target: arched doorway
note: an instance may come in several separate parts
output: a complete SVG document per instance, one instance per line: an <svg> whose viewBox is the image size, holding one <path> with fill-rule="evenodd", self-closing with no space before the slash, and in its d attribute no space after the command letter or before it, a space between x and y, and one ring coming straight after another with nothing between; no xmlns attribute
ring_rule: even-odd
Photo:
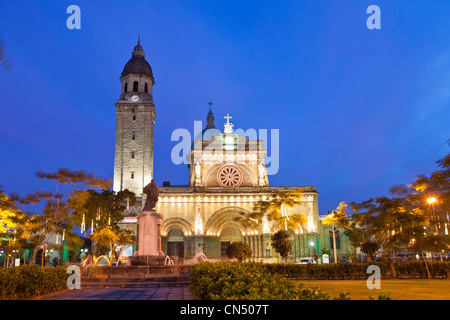
<svg viewBox="0 0 450 320"><path fill-rule="evenodd" d="M184 234L182 230L174 228L169 231L167 235L167 255L172 256L176 256L179 258L184 258Z"/></svg>
<svg viewBox="0 0 450 320"><path fill-rule="evenodd" d="M209 217L205 225L206 235L213 236L215 240L214 249L214 257L226 257L226 249L231 242L244 242L245 240L244 236L248 233L248 221L243 217L243 213L250 213L241 207L233 206L221 208Z"/></svg>
<svg viewBox="0 0 450 320"><path fill-rule="evenodd" d="M222 229L220 233L221 256L221 257L225 257L226 255L226 250L229 245L234 242L242 242L243 238L242 233L238 226L234 223L227 223Z"/></svg>

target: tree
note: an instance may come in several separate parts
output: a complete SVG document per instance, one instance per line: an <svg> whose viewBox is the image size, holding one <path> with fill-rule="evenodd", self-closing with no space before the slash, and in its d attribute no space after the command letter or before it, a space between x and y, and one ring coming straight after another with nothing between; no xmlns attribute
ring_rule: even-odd
<svg viewBox="0 0 450 320"><path fill-rule="evenodd" d="M275 250L276 252L280 254L280 256L284 258L285 260L286 266L287 264L287 260L289 256L289 255L292 251L292 244L290 240L288 239L290 238L289 233L285 230L280 230L272 235L271 239L272 241L272 246Z"/></svg>
<svg viewBox="0 0 450 320"><path fill-rule="evenodd" d="M74 209L73 217L76 224L81 226L82 232L90 228L90 233L91 237L95 234L96 230L105 226L111 226L114 228L118 228L118 223L123 219L122 212L130 206L134 206L136 199L135 194L126 189L117 193L108 189L101 190L101 192L93 189L89 189L87 190L81 190L77 191L77 197L73 198L71 205ZM95 245L94 251L94 255L98 255L101 249L100 246ZM126 249L119 245L118 247L121 252Z"/></svg>
<svg viewBox="0 0 450 320"><path fill-rule="evenodd" d="M252 250L248 244L241 242L233 242L227 247L226 252L227 256L231 258L232 257L236 258L241 263L243 259L252 257Z"/></svg>
<svg viewBox="0 0 450 320"><path fill-rule="evenodd" d="M448 234L450 206L450 154L437 162L440 169L433 172L429 176L419 175L412 183L405 185L395 185L389 189L390 197L378 197L358 204L351 203L354 213L352 217L353 222L346 227L345 231L354 247L360 246L362 251L364 246L367 252L372 252L370 243L375 242L379 247L392 252L392 257L395 257L395 250L411 250L420 254L425 263L428 271L428 267L423 251L438 252L448 249L450 238ZM373 255L369 253L369 257Z"/></svg>
<svg viewBox="0 0 450 320"><path fill-rule="evenodd" d="M328 254L326 255L331 255L331 250L328 248L323 248L320 250L320 254L323 255Z"/></svg>
<svg viewBox="0 0 450 320"><path fill-rule="evenodd" d="M5 265L9 267L9 261L15 256L19 255L22 250L29 248L28 240L31 236L30 231L32 227L30 223L29 216L23 211L18 209L13 199L7 196L0 185L0 247L2 247L6 258L5 261Z"/></svg>
<svg viewBox="0 0 450 320"><path fill-rule="evenodd" d="M65 246L69 252L69 258L68 256L69 261L74 258L75 258L77 254L85 243L84 239L79 236L78 234L74 233L69 233L65 235L64 247Z"/></svg>
<svg viewBox="0 0 450 320"><path fill-rule="evenodd" d="M369 241L366 241L361 244L361 251L364 252L367 256L369 261L371 261L375 260L375 256L379 248L379 244L377 242L368 240Z"/></svg>
<svg viewBox="0 0 450 320"><path fill-rule="evenodd" d="M76 194L78 196L71 198L71 205L74 209L74 220L76 224L81 226L84 220L86 230L89 226L93 227L92 233L94 232L95 228L108 225L117 226L117 223L123 219L122 213L128 206L132 206L135 204L136 200L135 194L126 189L117 193L108 189L104 189L99 192L93 189L88 189L86 190L78 190Z"/></svg>
<svg viewBox="0 0 450 320"><path fill-rule="evenodd" d="M286 230L291 229L297 229L307 222L307 220L303 214L298 214L288 215L287 208L292 208L299 204L300 204L303 191L301 188L291 190L287 187L282 190L278 190L272 193L267 200L263 200L256 203L251 213L247 214L243 214L250 225L255 227L265 219L269 221L274 221L277 225L278 229L282 229Z"/></svg>
<svg viewBox="0 0 450 320"><path fill-rule="evenodd" d="M110 250L109 266L113 263L116 250L118 246L128 246L133 244L135 240L132 230L128 229L121 230L117 228L110 226L103 226L98 229L91 237L92 240L96 241L99 245L103 246L107 246Z"/></svg>
<svg viewBox="0 0 450 320"><path fill-rule="evenodd" d="M342 238L343 234L342 229L343 229L347 228L350 222L348 217L347 214L347 206L348 206L346 202L340 202L336 210L337 211L337 215L336 224L339 229L338 238L339 236L339 243L342 243ZM339 245L338 259L340 259L341 247L341 245Z"/></svg>
<svg viewBox="0 0 450 320"><path fill-rule="evenodd" d="M344 202L340 202L336 210L335 210L331 212L326 216L324 218L321 222L325 225L331 225L332 231L334 260L336 264L337 262L336 245L336 234L335 225L336 225L340 227L347 227L349 223L349 221L346 214L347 204ZM341 232L338 233L341 234Z"/></svg>
<svg viewBox="0 0 450 320"><path fill-rule="evenodd" d="M450 239L448 235L450 206L450 154L436 162L441 169L432 172L430 176L421 175L417 176L416 180L407 185L398 185L394 186L389 190L393 194L403 197L410 205L409 211L412 215L412 219L416 220L413 226L421 225L424 229L419 234L410 228L407 236L402 239L404 243L410 243L406 240L416 239L416 245L411 247L417 249L422 248L432 252L439 252L442 262L442 250L447 248L450 243ZM427 237L422 240L422 236ZM422 242L422 245L417 245Z"/></svg>
<svg viewBox="0 0 450 320"><path fill-rule="evenodd" d="M117 255L117 259L123 252L123 251L132 246L133 246L136 240L136 236L134 234L133 230L129 229L123 229L118 232L118 238L116 244L116 249L115 251Z"/></svg>
<svg viewBox="0 0 450 320"><path fill-rule="evenodd" d="M14 202L10 200L8 196L4 192L0 186L0 245L3 249L4 254L6 258L5 261L6 266L9 266L9 261L12 254L16 250L15 241L11 241L16 238L13 238L14 231L16 227L16 223L14 220L17 214L17 209L15 206Z"/></svg>
<svg viewBox="0 0 450 320"><path fill-rule="evenodd" d="M30 218L31 233L30 240L34 245L34 249L33 254L30 260L30 265L34 262L37 252L40 247L44 249L50 239L53 235L60 234L68 235L73 232L74 223L72 214L75 211L71 205L76 197L79 195L78 191L89 187L108 188L111 184L110 180L97 177L84 171L72 171L61 167L57 172L47 173L40 171L36 172L37 177L55 182L56 186L56 192L46 191L36 191L24 197L14 195L15 199L20 203L25 204L36 204L44 202L44 206L42 214L33 214Z"/></svg>
<svg viewBox="0 0 450 320"><path fill-rule="evenodd" d="M427 277L431 279L431 276L428 265L423 253L425 251L432 251L439 250L437 251L443 250L448 248L447 244L448 244L448 236L432 235L423 235L422 229L418 228L416 236L412 242L412 247L417 251L421 253L421 256L425 264L427 272Z"/></svg>

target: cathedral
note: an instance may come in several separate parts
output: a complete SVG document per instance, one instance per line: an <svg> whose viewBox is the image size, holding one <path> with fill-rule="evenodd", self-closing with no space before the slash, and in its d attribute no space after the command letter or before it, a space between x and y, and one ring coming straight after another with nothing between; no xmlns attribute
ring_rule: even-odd
<svg viewBox="0 0 450 320"><path fill-rule="evenodd" d="M209 259L218 260L226 258L226 249L231 242L245 242L251 247L254 261L272 262L277 260L277 255L271 245L271 235L278 230L278 225L269 221L261 222L256 229L244 218L246 213L250 213L258 202L266 199L276 190L302 190L302 201L297 207L287 208L287 215L301 213L308 221L296 230L289 230L294 248L289 261L295 262L304 257L317 257L320 248L330 248L329 228L324 227L320 221L318 206L318 193L315 186L270 186L265 163L266 151L262 140L251 140L246 136L241 136L235 133L231 115L227 115L221 122L216 121L210 105L206 126L200 134L194 138L188 160L186 179L188 183L184 186L172 186L166 180L160 188L160 196L155 210L163 216L161 227L161 250L181 263L202 250ZM127 189L134 192L137 198L136 204L125 211L120 226L136 230L136 214L140 212L145 201L143 189L153 178L153 169L154 143L154 128L156 121L156 108L153 99L153 88L155 81L151 66L146 59L144 50L139 40L132 53L132 57L126 64L120 77L121 85L121 93L116 105L116 134L113 190L116 192Z"/></svg>

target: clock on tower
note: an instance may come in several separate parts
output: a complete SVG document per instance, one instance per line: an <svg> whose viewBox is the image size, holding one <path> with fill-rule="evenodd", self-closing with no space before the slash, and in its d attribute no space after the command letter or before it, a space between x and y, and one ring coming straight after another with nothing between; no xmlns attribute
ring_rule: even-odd
<svg viewBox="0 0 450 320"><path fill-rule="evenodd" d="M115 151L114 174L114 184L113 188L115 192L122 191L126 189L135 193L137 199L136 206L139 206L142 201L141 197L143 192L143 188L153 179L153 158L154 124L156 116L152 93L152 89L155 82L150 64L146 61L144 51L139 40L133 51L131 59L127 62L120 77L121 85L121 94L115 105L116 109L116 136Z"/></svg>

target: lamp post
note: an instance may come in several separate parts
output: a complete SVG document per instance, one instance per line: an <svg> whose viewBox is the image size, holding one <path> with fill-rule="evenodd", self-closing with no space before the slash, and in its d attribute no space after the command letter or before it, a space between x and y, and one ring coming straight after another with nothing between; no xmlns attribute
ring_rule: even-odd
<svg viewBox="0 0 450 320"><path fill-rule="evenodd" d="M333 241L333 248L334 260L336 264L337 262L336 245L335 235L334 222L334 211L329 211L328 214L330 216L332 229Z"/></svg>
<svg viewBox="0 0 450 320"><path fill-rule="evenodd" d="M434 207L434 203L437 201L435 197L432 197L427 199L428 205L429 203L432 209L432 216L434 220L435 226L436 232L435 230L435 235L438 235L438 231L436 218L435 213Z"/></svg>
<svg viewBox="0 0 450 320"><path fill-rule="evenodd" d="M432 209L432 218L434 219L435 229L435 235L438 236L438 227L436 213L435 215L434 203L436 203L437 199L434 197L432 197L427 199L428 205L429 203ZM443 259L442 256L442 252L440 252L440 260L442 263Z"/></svg>

